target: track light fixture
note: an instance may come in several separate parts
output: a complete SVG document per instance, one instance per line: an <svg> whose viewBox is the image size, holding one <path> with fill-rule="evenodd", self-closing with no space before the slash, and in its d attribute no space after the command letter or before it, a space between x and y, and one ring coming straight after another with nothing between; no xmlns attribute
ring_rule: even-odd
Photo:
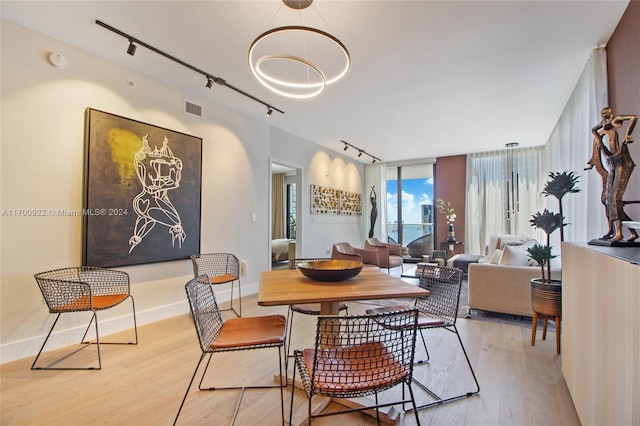
<svg viewBox="0 0 640 426"><path fill-rule="evenodd" d="M266 114L268 117L272 115L273 111L271 108L268 108L268 110Z"/></svg>
<svg viewBox="0 0 640 426"><path fill-rule="evenodd" d="M364 150L357 147L343 140L340 141L344 144L344 146L343 150L346 151L350 147L358 151L358 155L356 156L361 157L363 153L364 154L368 156L372 159L372 163L374 163L377 161L381 161L380 159L368 153Z"/></svg>
<svg viewBox="0 0 640 426"><path fill-rule="evenodd" d="M210 89L213 82L220 85L228 88L267 107L271 111L275 110L283 114L285 112L248 93L232 85L222 78L213 76L212 74L202 70L179 59L128 34L125 33L97 19L95 23L100 26L125 38L129 41L129 46L126 52L130 55L134 55L138 45L142 46L168 59L194 71L206 77L207 81L206 87Z"/></svg>
<svg viewBox="0 0 640 426"><path fill-rule="evenodd" d="M137 47L133 42L131 39L127 50L127 54L134 56L136 51Z"/></svg>

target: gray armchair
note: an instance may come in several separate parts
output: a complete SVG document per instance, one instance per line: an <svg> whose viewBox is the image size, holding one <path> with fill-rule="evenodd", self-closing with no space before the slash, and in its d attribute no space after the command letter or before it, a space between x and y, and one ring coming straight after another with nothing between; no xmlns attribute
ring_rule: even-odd
<svg viewBox="0 0 640 426"><path fill-rule="evenodd" d="M433 250L434 250L433 235L431 234L426 234L419 237L407 244L408 253L411 258L421 259L424 256L432 256Z"/></svg>

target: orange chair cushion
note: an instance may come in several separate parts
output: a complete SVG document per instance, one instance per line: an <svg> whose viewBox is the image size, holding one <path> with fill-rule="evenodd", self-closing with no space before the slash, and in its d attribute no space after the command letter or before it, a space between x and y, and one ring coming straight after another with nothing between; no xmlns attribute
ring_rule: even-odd
<svg viewBox="0 0 640 426"><path fill-rule="evenodd" d="M438 318L430 317L420 312L418 314L418 328L425 327L441 325L445 324L445 322ZM412 308L407 305L395 305L393 306L389 306L371 309L366 310L367 314L371 315L409 309Z"/></svg>
<svg viewBox="0 0 640 426"><path fill-rule="evenodd" d="M222 284L237 280L239 278L235 276L227 273L227 274L216 276L210 276L209 279L212 285L213 284Z"/></svg>
<svg viewBox="0 0 640 426"><path fill-rule="evenodd" d="M409 373L380 342L372 342L363 344L326 350L318 349L318 361L313 384L318 391L324 394L338 395L342 392L363 392L395 384L402 380ZM306 367L309 371L313 371L314 349L304 349L303 354Z"/></svg>
<svg viewBox="0 0 640 426"><path fill-rule="evenodd" d="M50 309L50 312L68 312L90 310L91 308L91 298L88 296L83 296L73 301ZM124 301L128 296L128 294L114 294L112 295L107 295L93 296L93 309L100 310L112 307Z"/></svg>
<svg viewBox="0 0 640 426"><path fill-rule="evenodd" d="M232 318L225 321L218 336L210 345L212 349L272 344L279 344L284 342L286 326L286 320L284 316L280 315L269 315L271 316L248 317Z"/></svg>
<svg viewBox="0 0 640 426"><path fill-rule="evenodd" d="M312 303L310 304L296 304L291 306L291 309L296 312L309 315L321 315L321 307L320 303ZM345 302L341 302L338 306L339 311L345 310L349 307Z"/></svg>

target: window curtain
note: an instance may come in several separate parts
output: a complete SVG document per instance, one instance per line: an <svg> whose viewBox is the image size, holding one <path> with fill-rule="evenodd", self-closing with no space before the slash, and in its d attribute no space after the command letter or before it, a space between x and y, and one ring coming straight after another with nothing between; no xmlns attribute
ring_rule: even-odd
<svg viewBox="0 0 640 426"><path fill-rule="evenodd" d="M529 220L532 213L541 209L544 203L540 194L544 183L541 179L543 172L544 150L542 146L530 148L513 148L513 165L517 202L515 207L508 204L507 187L512 175L508 167L508 150L504 150L467 155L467 168L466 221L465 252L484 254L484 248L491 234L504 233L527 235L539 239L538 232L531 228Z"/></svg>
<svg viewBox="0 0 640 426"><path fill-rule="evenodd" d="M368 238L371 225L371 212L372 210L371 193L372 186L375 190L377 212L375 224L373 230L373 236L378 238L382 241L386 242L386 217L386 187L385 168L382 163L377 163L373 164L365 164L364 169L364 176L363 213L363 231L364 239Z"/></svg>
<svg viewBox="0 0 640 426"><path fill-rule="evenodd" d="M528 222L532 214L545 208L558 213L557 199L540 195L548 178L549 172L573 171L580 176L578 186L582 192L567 195L563 199L565 222L571 224L565 228L565 241L586 241L604 235L607 229L605 210L600 201L602 182L595 170L585 171L586 163L590 159L593 140L591 128L601 121L600 110L608 104L607 93L606 50L601 47L594 49L550 137L544 146L539 148L514 149L519 173L520 213L512 223L506 219L506 151L472 154L467 155L466 233L465 238L466 251L470 253L484 253L484 245L492 233L523 233L544 242L544 232L533 229ZM551 235L551 244L558 255L560 247L559 231Z"/></svg>
<svg viewBox="0 0 640 426"><path fill-rule="evenodd" d="M599 199L604 184L595 169L587 171L583 170L591 157L593 140L591 129L601 121L600 111L608 105L606 50L602 46L594 49L573 92L564 109L545 147L545 157L548 171L572 171L580 176L578 186L582 192L567 195L562 199L565 222L571 224L564 229L565 241L588 241L606 234L608 227L605 210ZM557 213L558 207L556 199L547 199L547 207ZM551 237L551 246L560 247L559 233L555 232Z"/></svg>
<svg viewBox="0 0 640 426"><path fill-rule="evenodd" d="M272 174L272 226L271 239L281 239L286 237L285 229L285 174Z"/></svg>

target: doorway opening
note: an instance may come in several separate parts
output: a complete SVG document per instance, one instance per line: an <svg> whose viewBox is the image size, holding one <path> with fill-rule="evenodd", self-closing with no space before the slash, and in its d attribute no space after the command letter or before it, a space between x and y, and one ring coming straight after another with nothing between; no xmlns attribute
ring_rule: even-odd
<svg viewBox="0 0 640 426"><path fill-rule="evenodd" d="M301 234L301 215L299 195L299 190L302 186L301 180L302 170L293 166L273 161L271 165L271 183L270 236L271 269L283 269L288 268L288 260L296 257L297 247Z"/></svg>

